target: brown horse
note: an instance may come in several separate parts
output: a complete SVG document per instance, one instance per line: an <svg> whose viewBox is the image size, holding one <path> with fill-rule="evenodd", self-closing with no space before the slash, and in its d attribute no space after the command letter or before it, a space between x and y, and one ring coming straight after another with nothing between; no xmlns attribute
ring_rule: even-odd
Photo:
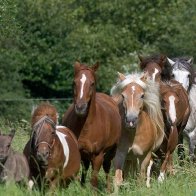
<svg viewBox="0 0 196 196"><path fill-rule="evenodd" d="M167 162L170 161L170 167L172 167L171 162L171 156L176 146L176 140L180 145L178 147L178 155L181 161L184 156L184 149L182 145L183 143L183 135L181 130L186 124L187 120L187 116L189 116L190 109L187 101L188 97L182 85L176 81L172 79L172 70L170 66L167 61L166 55L155 55L153 56L145 57L139 56L140 62L140 68L145 72L147 72L152 79L160 84L160 92L162 99L162 107L164 108L162 111L164 118L165 129L166 137L163 142L160 148L156 153L161 157L163 164L162 162L161 172L159 177L159 181L162 181L164 178L164 174L166 170ZM167 95L173 100L175 97L175 104L179 97L180 93L182 97L180 101L183 101L185 105L184 109L184 114L183 111L179 111L181 106L180 104L176 105L173 103L172 109L177 111L178 113L176 121L178 122L178 126L172 123L171 119L169 115L169 106L171 100L165 98L166 95L164 95L165 91L164 89L167 89ZM180 119L183 117L179 117L179 115L183 115L185 119ZM178 94L174 94L174 91L177 91L178 88ZM169 95L173 96L172 99Z"/></svg>
<svg viewBox="0 0 196 196"><path fill-rule="evenodd" d="M169 82L161 82L160 89L164 110L163 114L167 120L165 121L166 131L166 139L165 137L162 146L161 144L161 149L164 154L159 157L165 157L162 162L160 173L158 180L162 182L164 180L164 176L166 172L168 162L170 162L170 167L172 167L172 154L174 151L178 143L178 138L179 134L183 131L187 123L190 112L190 108L188 98L188 96L185 90L182 85L178 82L174 80L170 80Z"/></svg>
<svg viewBox="0 0 196 196"><path fill-rule="evenodd" d="M115 157L115 184L120 186L123 180L123 173L125 178L130 170L133 177L139 169L140 176L142 179L146 176L147 168L150 162L152 153L156 151L162 143L164 135L164 128L163 119L161 111L161 105L159 95L159 89L158 85L145 77L147 76L140 74L132 74L125 76L119 72L119 82L112 88L111 93L114 99L119 105L120 112L122 120L122 132L120 140ZM149 186L149 179L147 179L147 186ZM137 164L139 159L139 165Z"/></svg>
<svg viewBox="0 0 196 196"><path fill-rule="evenodd" d="M61 184L66 185L73 179L79 170L80 166L80 155L76 138L69 129L63 126L57 126L57 119L58 115L55 107L48 103L42 103L35 109L32 115L32 134L30 139L26 145L24 151L29 163L31 179L35 180L40 187L44 181L44 184L48 184L50 189L53 190L56 186Z"/></svg>
<svg viewBox="0 0 196 196"><path fill-rule="evenodd" d="M111 97L105 94L101 93L96 93L96 80L95 73L99 65L98 63L91 67L88 67L87 65L76 62L74 66L75 75L74 78L74 104L71 105L68 110L65 114L63 118L63 124L73 130L78 139L82 162L83 166L81 182L83 184L85 183L86 175L87 171L91 162L92 168L91 184L96 188L98 184L98 178L97 180L98 173L102 165L104 170L106 174L107 186L109 192L110 186L109 173L111 165L111 161L115 155L117 144L119 140L121 128L121 122L118 107Z"/></svg>

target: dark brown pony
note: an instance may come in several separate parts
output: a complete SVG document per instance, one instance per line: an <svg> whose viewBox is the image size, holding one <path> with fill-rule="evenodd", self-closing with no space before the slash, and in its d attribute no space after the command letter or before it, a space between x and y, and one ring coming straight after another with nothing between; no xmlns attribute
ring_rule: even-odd
<svg viewBox="0 0 196 196"><path fill-rule="evenodd" d="M119 140L121 128L121 120L117 105L116 104L111 97L105 94L96 92L96 80L95 73L99 65L98 63L91 67L88 67L87 65L76 62L74 66L74 103L72 104L64 115L63 120L63 124L72 130L75 134L77 138L79 143L79 147L83 166L81 182L83 185L85 182L86 174L91 162L92 168L91 184L96 188L98 184L98 178L97 180L98 173L102 165L106 174L107 184L108 191L110 188L109 173L111 165L111 161L115 155L117 144Z"/></svg>
<svg viewBox="0 0 196 196"><path fill-rule="evenodd" d="M30 139L26 145L24 151L29 163L30 169L31 179L36 181L40 187L42 184L48 184L50 189L53 190L56 186L61 184L66 185L73 179L79 170L80 166L80 153L79 153L77 141L75 137L68 128L61 126L57 126L57 119L58 115L55 107L48 103L42 103L35 109L32 115L32 134Z"/></svg>
<svg viewBox="0 0 196 196"><path fill-rule="evenodd" d="M186 125L190 110L188 100L187 94L181 84L174 80L172 80L172 71L171 67L168 63L165 55L154 55L156 56L143 57L139 55L140 63L140 67L144 72L148 72L149 76L156 82L160 83L160 92L162 99L162 107L164 108L162 111L164 117L165 131L167 137L164 140L157 154L159 154L159 157L166 157L161 161L163 162L159 179L161 182L164 178L165 168L176 146L176 140L180 145L178 147L178 155L181 161L184 156L183 139L182 129ZM169 99L164 98L165 89L167 89L167 95L171 95L176 102L179 98L180 93L182 97L179 103L183 101L185 105L181 106L185 109L184 110L180 110L181 104L175 105L173 102L173 109L178 113L176 118L177 124L173 123L169 115L169 110L168 105L170 104ZM181 119L183 115L184 119ZM173 94L177 91L178 93ZM171 168L171 162L170 165Z"/></svg>

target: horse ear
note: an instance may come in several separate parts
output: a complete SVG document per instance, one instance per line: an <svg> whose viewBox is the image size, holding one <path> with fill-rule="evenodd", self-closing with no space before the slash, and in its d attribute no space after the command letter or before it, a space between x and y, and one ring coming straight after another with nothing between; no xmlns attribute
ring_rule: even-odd
<svg viewBox="0 0 196 196"><path fill-rule="evenodd" d="M74 65L74 68L75 74L78 72L81 65L79 61L76 61Z"/></svg>
<svg viewBox="0 0 196 196"><path fill-rule="evenodd" d="M175 63L174 61L167 57L167 60L172 67Z"/></svg>
<svg viewBox="0 0 196 196"><path fill-rule="evenodd" d="M165 55L161 55L160 58L160 62L161 64L165 64L167 60L166 56Z"/></svg>
<svg viewBox="0 0 196 196"><path fill-rule="evenodd" d="M98 68L100 64L98 63L100 62L96 62L92 67L92 68L95 72Z"/></svg>
<svg viewBox="0 0 196 196"><path fill-rule="evenodd" d="M138 57L141 63L144 59L144 58L141 54L138 54Z"/></svg>
<svg viewBox="0 0 196 196"><path fill-rule="evenodd" d="M123 73L118 72L119 79L122 81L127 78L122 74Z"/></svg>
<svg viewBox="0 0 196 196"><path fill-rule="evenodd" d="M13 138L15 134L16 130L14 129L12 129L9 134L10 137Z"/></svg>
<svg viewBox="0 0 196 196"><path fill-rule="evenodd" d="M192 65L193 63L193 58L192 57L188 60L187 61L188 63Z"/></svg>

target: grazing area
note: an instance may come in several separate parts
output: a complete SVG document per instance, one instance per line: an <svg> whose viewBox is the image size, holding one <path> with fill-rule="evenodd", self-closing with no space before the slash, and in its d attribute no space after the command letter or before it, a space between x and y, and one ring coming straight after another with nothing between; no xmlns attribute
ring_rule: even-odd
<svg viewBox="0 0 196 196"><path fill-rule="evenodd" d="M132 195L143 195L154 196L158 195L163 196L172 195L185 196L183 195L190 196L194 196L196 189L196 165L187 161L186 160L183 167L179 166L178 161L177 154L178 153L174 152L175 157L174 158L174 165L176 170L176 174L174 176L170 176L166 177L166 179L162 184L158 183L157 178L153 175L151 182L151 188L147 188L144 183L143 185L139 184L134 180L130 178L126 179L123 184L119 191L119 195L125 196ZM8 121L4 121L0 120L0 130L8 130L7 133L9 133L10 128L15 128L16 130L15 136L12 143L13 148L18 151L22 152L26 143L30 137L30 123L21 121L13 124ZM87 181L85 186L81 187L80 183L78 182L71 183L67 189L59 188L56 189L56 195L70 195L92 196L93 192L94 192L90 184L90 170L87 176ZM31 195L28 189L22 186L17 185L13 184L6 185L0 184L0 195L24 196ZM98 195L109 195L105 190L105 175L103 170L101 169L99 174L99 178ZM32 195L39 196L43 195L43 192L35 188L32 191ZM185 154L188 155L188 146L185 142ZM110 173L113 178L114 176L114 170L112 166Z"/></svg>

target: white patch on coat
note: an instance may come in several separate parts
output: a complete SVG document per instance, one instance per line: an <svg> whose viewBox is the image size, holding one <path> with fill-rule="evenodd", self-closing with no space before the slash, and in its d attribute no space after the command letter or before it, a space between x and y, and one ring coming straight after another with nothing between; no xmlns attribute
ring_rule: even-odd
<svg viewBox="0 0 196 196"><path fill-rule="evenodd" d="M156 74L159 72L157 68L155 68L154 73L152 75L152 80L155 81Z"/></svg>
<svg viewBox="0 0 196 196"><path fill-rule="evenodd" d="M176 110L174 100L175 102L175 97L174 96L170 96L169 99L169 104L170 102L169 107L169 114L172 121L172 123L174 123L176 119Z"/></svg>
<svg viewBox="0 0 196 196"><path fill-rule="evenodd" d="M86 81L86 77L85 74L82 74L82 78L80 79L81 83L81 87L80 98L80 100L83 96L84 85Z"/></svg>
<svg viewBox="0 0 196 196"><path fill-rule="evenodd" d="M135 144L132 145L132 150L135 155L143 155L143 151L139 145Z"/></svg>
<svg viewBox="0 0 196 196"><path fill-rule="evenodd" d="M150 187L150 180L151 168L153 164L153 162L151 159L150 162L147 168L147 176L146 185L149 189Z"/></svg>
<svg viewBox="0 0 196 196"><path fill-rule="evenodd" d="M65 158L65 160L63 168L65 168L67 166L69 159L69 155L70 151L69 153L69 148L68 144L66 140L66 135L61 132L60 132L56 130L56 133L62 145Z"/></svg>

